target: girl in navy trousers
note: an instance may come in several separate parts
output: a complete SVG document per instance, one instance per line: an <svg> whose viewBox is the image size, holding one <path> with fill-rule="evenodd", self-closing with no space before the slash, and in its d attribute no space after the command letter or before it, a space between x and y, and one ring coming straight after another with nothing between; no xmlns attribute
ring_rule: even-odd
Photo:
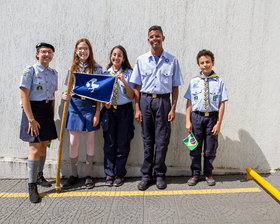
<svg viewBox="0 0 280 224"><path fill-rule="evenodd" d="M103 129L104 143L104 171L106 175L106 180L105 184L108 186L115 186L117 187L122 185L124 181L124 177L127 172L125 167L130 149L130 142L134 135L134 124L133 126L134 115L132 101L134 97L134 84L129 81L132 73L132 68L129 62L126 51L122 46L118 45L113 48L110 53L110 63L108 64L106 73L109 75L114 75L117 79L113 90L113 94L111 102L105 104L104 109L108 116L108 122L109 122L107 130Z"/></svg>

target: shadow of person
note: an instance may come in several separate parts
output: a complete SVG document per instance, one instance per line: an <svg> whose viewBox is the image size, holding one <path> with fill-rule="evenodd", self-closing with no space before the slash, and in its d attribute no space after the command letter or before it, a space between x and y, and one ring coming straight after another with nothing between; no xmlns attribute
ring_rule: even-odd
<svg viewBox="0 0 280 224"><path fill-rule="evenodd" d="M167 154L166 157L166 164L168 168L167 173L168 176L187 176L191 175L190 168L190 163L189 150L185 144L183 143L183 139L185 139L188 135L188 133L186 129L186 118L185 114L177 113L176 112L175 120L172 122L171 127L171 132L170 141Z"/></svg>
<svg viewBox="0 0 280 224"><path fill-rule="evenodd" d="M219 175L216 181L234 181L238 180L243 181L247 181L245 174L247 167L250 167L256 171L264 174L261 176L268 176L271 168L264 154L254 138L250 134L249 132L241 128L238 132L238 140L233 140L228 137L224 137L223 133L220 133L218 138L219 144L217 151L216 158L213 164L214 168L213 175ZM172 124L172 128L169 147L166 158L166 164L168 168L167 175L170 176L191 176L190 165L191 163L188 148L184 145L183 140L188 134L186 127L185 114L176 113L176 118ZM203 165L203 157L202 159L202 167ZM202 171L201 175L203 175Z"/></svg>
<svg viewBox="0 0 280 224"><path fill-rule="evenodd" d="M218 174L246 174L246 167L250 167L257 172L268 174L271 168L262 150L254 139L249 132L243 129L239 129L238 134L239 140L233 140L228 137L224 137L222 133L219 134L219 146L217 150L217 155L214 164L215 169ZM246 179L244 177L242 180ZM227 179L230 181L230 179L226 178Z"/></svg>
<svg viewBox="0 0 280 224"><path fill-rule="evenodd" d="M62 177L63 177L65 173L69 173L68 169L68 165L66 164L65 163L66 160L69 160L69 141L70 143L69 136L69 132L64 128L64 132L62 146L61 163L61 171ZM58 109L58 113L59 117L55 122L58 135L60 137L61 128L62 118L64 106L64 102L61 98L60 103ZM59 144L60 142L62 139L59 139ZM66 115L66 116L65 120L67 118L67 114Z"/></svg>

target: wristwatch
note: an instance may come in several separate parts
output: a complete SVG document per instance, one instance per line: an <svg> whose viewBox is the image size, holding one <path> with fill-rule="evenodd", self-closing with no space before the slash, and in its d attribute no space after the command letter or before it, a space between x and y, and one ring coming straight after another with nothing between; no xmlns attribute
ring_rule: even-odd
<svg viewBox="0 0 280 224"><path fill-rule="evenodd" d="M29 121L27 122L32 123L34 120L34 118L32 118L27 120Z"/></svg>

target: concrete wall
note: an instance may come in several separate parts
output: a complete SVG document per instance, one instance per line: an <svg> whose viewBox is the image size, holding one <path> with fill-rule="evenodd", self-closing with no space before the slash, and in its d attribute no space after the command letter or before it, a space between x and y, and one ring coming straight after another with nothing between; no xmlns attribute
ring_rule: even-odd
<svg viewBox="0 0 280 224"><path fill-rule="evenodd" d="M177 108L176 119L172 124L172 135L166 162L168 166L168 175L190 175L189 168L190 162L188 151L181 141L187 134L185 127L185 101L183 97L191 77L198 73L195 56L203 48L210 49L215 53L216 61L214 69L226 82L229 98L219 139L219 149L214 164L216 173L236 173L245 172L246 167L251 167L261 172L270 172L280 167L279 111L280 107L279 95L280 71L279 55L280 37L279 14L280 0L217 0L213 1L195 0L179 0L175 1L161 0L122 0L118 1L106 0L67 0L55 1L27 0L0 0L1 39L0 44L1 88L0 103L1 110L0 119L0 177L27 177L26 164L28 153L28 144L19 140L19 128L21 116L19 89L19 80L25 66L35 64L35 43L43 41L52 43L56 48L55 56L51 64L59 73L59 89L56 96L56 110L55 121L59 132L63 106L60 95L65 89L63 83L72 59L73 49L77 40L83 37L88 38L92 43L96 60L105 68L108 62L109 52L113 46L120 44L126 47L131 64L134 65L137 57L150 49L147 40L147 30L151 25L158 24L162 26L165 36L164 49L176 56L180 63L185 83L180 89L179 100ZM131 144L131 151L127 165L129 176L138 176L143 157L143 148L139 124L135 121L135 136ZM95 176L103 176L103 134L99 130L96 134L96 157L93 171ZM54 140L48 153L45 172L47 177L55 177L57 152L59 141ZM64 137L62 175L69 175L68 158L69 136L67 130ZM85 162L85 143L80 145L80 163ZM83 164L80 170L80 176L83 176Z"/></svg>

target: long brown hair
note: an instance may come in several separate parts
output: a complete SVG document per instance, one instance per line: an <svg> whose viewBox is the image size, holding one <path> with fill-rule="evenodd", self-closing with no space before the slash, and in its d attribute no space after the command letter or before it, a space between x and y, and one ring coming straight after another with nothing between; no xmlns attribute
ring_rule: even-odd
<svg viewBox="0 0 280 224"><path fill-rule="evenodd" d="M80 43L83 42L87 44L89 48L89 56L87 60L88 65L89 73L93 73L94 69L95 71L96 65L98 68L98 66L94 58L93 54L92 47L88 39L84 38L81 38L83 39L78 40L75 46L74 53L73 57L72 66L74 72L79 72L80 70L79 64L80 62L79 57L76 53L77 48Z"/></svg>
<svg viewBox="0 0 280 224"><path fill-rule="evenodd" d="M117 48L121 50L123 54L124 60L125 61L123 61L121 66L123 70L126 70L131 69L132 71L132 68L128 59L127 53L124 47L120 45L116 45L118 46L113 47L113 49L111 50L109 58L110 62L107 66L107 69L109 69L113 64L111 60L111 56L114 50L115 49Z"/></svg>

